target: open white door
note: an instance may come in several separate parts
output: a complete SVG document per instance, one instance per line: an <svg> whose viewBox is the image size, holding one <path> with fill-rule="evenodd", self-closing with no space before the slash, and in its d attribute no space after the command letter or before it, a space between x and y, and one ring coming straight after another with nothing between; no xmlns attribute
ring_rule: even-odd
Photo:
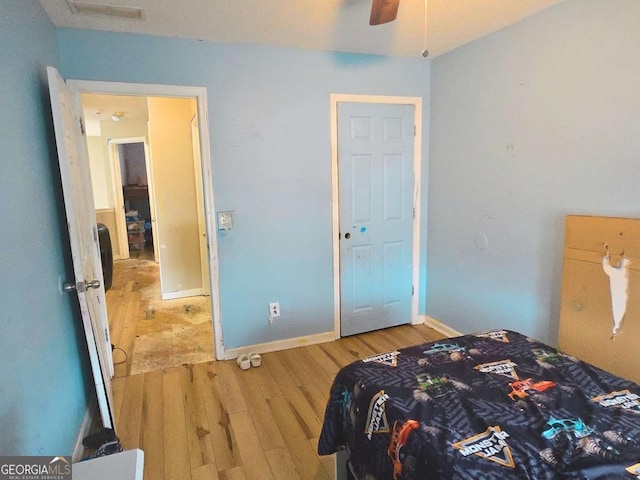
<svg viewBox="0 0 640 480"><path fill-rule="evenodd" d="M154 257L154 261L159 263L160 259L159 255L160 249L160 244L158 232L157 212L156 205L155 195L154 180L150 149L146 137L143 142L144 146L145 163L148 187L148 194L150 207L152 240L153 244Z"/></svg>
<svg viewBox="0 0 640 480"><path fill-rule="evenodd" d="M49 66L47 70L56 140L73 262L75 281L65 285L65 290L70 292L75 291L78 297L91 365L103 427L113 428L113 418L111 410L112 400L110 380L113 375L113 369L101 262L90 173L84 129L81 124L79 105L73 104L80 99L65 82L55 68Z"/></svg>
<svg viewBox="0 0 640 480"><path fill-rule="evenodd" d="M121 168L120 167L120 158L118 148L120 146L111 139L108 142L108 149L111 162L112 180L112 189L114 197L114 212L117 231L112 233L112 238L116 238L118 243L120 255L119 259L129 259L130 255L126 225L125 206L123 191Z"/></svg>
<svg viewBox="0 0 640 480"><path fill-rule="evenodd" d="M201 273L202 279L203 295L207 296L211 295L209 267L208 258L209 258L207 229L206 224L206 217L204 209L204 196L202 178L202 166L199 130L197 115L191 120L192 136L192 142L194 162L196 201L200 246Z"/></svg>

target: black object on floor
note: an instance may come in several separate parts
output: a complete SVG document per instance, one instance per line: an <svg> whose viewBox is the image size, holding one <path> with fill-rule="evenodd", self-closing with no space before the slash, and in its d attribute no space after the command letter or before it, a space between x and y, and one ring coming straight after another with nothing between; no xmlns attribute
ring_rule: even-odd
<svg viewBox="0 0 640 480"><path fill-rule="evenodd" d="M98 223L97 225L98 233L98 237L104 282L104 288L105 292L111 288L113 276L113 254L109 230L104 224Z"/></svg>
<svg viewBox="0 0 640 480"><path fill-rule="evenodd" d="M104 428L99 431L88 436L83 439L83 445L88 448L97 449L106 444L114 441L119 442L119 439L116 435L113 429L108 428Z"/></svg>
<svg viewBox="0 0 640 480"><path fill-rule="evenodd" d="M123 448L118 440L114 440L105 443L96 450L96 452L88 458L97 458L113 454L122 452Z"/></svg>

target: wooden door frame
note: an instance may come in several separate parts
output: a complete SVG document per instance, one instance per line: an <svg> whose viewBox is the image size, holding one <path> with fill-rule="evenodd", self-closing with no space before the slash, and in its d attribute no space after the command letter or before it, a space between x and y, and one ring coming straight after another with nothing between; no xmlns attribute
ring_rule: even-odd
<svg viewBox="0 0 640 480"><path fill-rule="evenodd" d="M208 239L210 248L208 259L211 290L211 305L215 356L217 360L223 360L225 356L222 329L219 282L219 268L217 242L212 174L212 167L209 128L207 92L206 87L150 84L98 81L68 79L67 82L75 87L78 98L76 103L80 106L80 95L84 93L122 95L129 95L151 97L165 97L196 98L199 126L202 173L204 196L204 205Z"/></svg>
<svg viewBox="0 0 640 480"><path fill-rule="evenodd" d="M340 266L339 215L338 146L338 103L360 103L383 104L410 105L414 107L414 123L415 127L414 146L414 174L413 203L414 214L413 227L412 283L414 290L411 306L411 324L421 324L424 320L418 316L418 300L420 289L419 279L420 256L420 213L422 137L422 97L339 94L330 94L330 115L332 202L332 227L334 302L334 334L336 339L340 337L341 317L340 313L341 301Z"/></svg>

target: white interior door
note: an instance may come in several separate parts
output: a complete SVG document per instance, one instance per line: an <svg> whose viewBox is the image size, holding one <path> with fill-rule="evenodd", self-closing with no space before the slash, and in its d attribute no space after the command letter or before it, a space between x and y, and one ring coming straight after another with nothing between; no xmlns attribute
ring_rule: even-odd
<svg viewBox="0 0 640 480"><path fill-rule="evenodd" d="M55 68L49 66L47 70L56 140L70 241L75 279L68 284L70 292L75 291L79 301L83 324L88 346L92 372L103 426L107 428L113 428L111 405L113 404L110 380L113 375L113 366L106 308L105 295L92 188L86 142L80 116L79 95L74 95L72 88L68 86Z"/></svg>
<svg viewBox="0 0 640 480"><path fill-rule="evenodd" d="M204 296L210 296L211 292L209 276L209 269L208 260L209 256L208 247L208 241L206 223L206 218L204 208L204 197L202 177L202 168L200 146L199 129L197 117L195 115L191 123L195 178L196 200L200 246L200 251L201 269L203 292Z"/></svg>
<svg viewBox="0 0 640 480"><path fill-rule="evenodd" d="M126 259L130 258L129 248L126 224L125 207L124 197L123 193L122 176L120 164L119 144L112 140L108 141L112 175L112 189L114 197L114 213L116 221L117 229L116 235L119 246L120 255L120 259Z"/></svg>
<svg viewBox="0 0 640 480"><path fill-rule="evenodd" d="M159 254L160 248L157 217L157 213L155 195L154 178L149 145L146 139L144 139L145 164L146 168L150 209L151 221L152 229L151 227L154 256L154 261L159 263L160 259Z"/></svg>
<svg viewBox="0 0 640 480"><path fill-rule="evenodd" d="M414 131L414 107L411 105L343 102L338 104L338 154L340 257L340 305L341 335L345 336L411 322L413 265Z"/></svg>

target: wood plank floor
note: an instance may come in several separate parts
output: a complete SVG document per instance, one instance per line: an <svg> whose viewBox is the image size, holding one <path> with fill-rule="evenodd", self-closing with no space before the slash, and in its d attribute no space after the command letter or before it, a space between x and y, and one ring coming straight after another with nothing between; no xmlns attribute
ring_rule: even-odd
<svg viewBox="0 0 640 480"><path fill-rule="evenodd" d="M208 362L113 378L116 430L125 449L140 448L145 452L145 480L171 480L334 479L334 457L318 457L316 450L329 389L336 373L342 366L370 355L443 338L441 334L425 326L411 326L407 325L345 338L332 342L262 355L262 366L241 371L234 361Z"/></svg>

